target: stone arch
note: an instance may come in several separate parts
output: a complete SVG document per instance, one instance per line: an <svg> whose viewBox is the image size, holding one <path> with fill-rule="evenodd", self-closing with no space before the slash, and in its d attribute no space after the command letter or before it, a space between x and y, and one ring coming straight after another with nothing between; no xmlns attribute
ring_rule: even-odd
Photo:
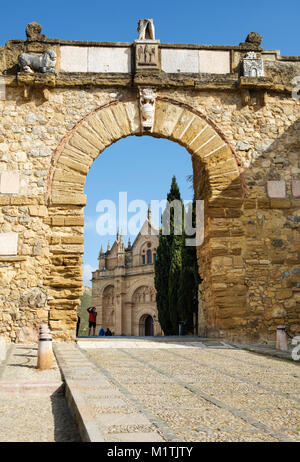
<svg viewBox="0 0 300 462"><path fill-rule="evenodd" d="M147 278L140 278L137 282L132 285L129 292L128 293L128 300L132 300L134 294L140 287L145 286L149 287L154 289L153 280L154 279L149 278L145 277Z"/></svg>
<svg viewBox="0 0 300 462"><path fill-rule="evenodd" d="M101 289L101 296L103 296L103 295L106 290L107 289L111 286L114 290L114 284L111 282L107 282Z"/></svg>
<svg viewBox="0 0 300 462"><path fill-rule="evenodd" d="M149 306L143 308L136 313L136 316L134 320L134 323L136 331L136 335L143 336L145 335L145 320L147 316L151 316L153 320L157 320L157 312L153 307ZM153 334L156 335L160 335L161 333L161 329L157 322L154 322L154 330Z"/></svg>
<svg viewBox="0 0 300 462"><path fill-rule="evenodd" d="M155 290L152 284L150 285L140 284L140 285L134 292L132 296L132 302L135 303L144 304L151 303L155 302ZM138 295L138 300L137 298Z"/></svg>
<svg viewBox="0 0 300 462"><path fill-rule="evenodd" d="M51 327L55 335L56 328L60 329L58 321L65 315L55 307L62 302L66 304L61 291L53 282L56 278L58 264L62 276L64 287L71 288L78 297L81 293L82 282L81 271L83 248L83 227L76 229L76 235L70 226L83 226L83 208L86 203L84 188L86 177L93 162L104 149L120 139L132 135L149 135L159 138L165 138L180 144L191 154L194 174L194 186L195 198L205 200L205 239L203 245L197 249L199 271L203 281L203 296L202 305L208 333L222 334L222 330L234 325L233 309L246 305L246 287L244 283L244 266L239 242L241 237L241 223L239 222L245 190L243 177L235 151L219 128L212 121L195 109L181 102L157 96L152 133L144 132L140 120L139 101L135 98L115 101L98 108L78 122L61 141L54 155L49 173L46 197L51 225L55 227L59 222L61 226L59 236L52 235L50 249L52 255L49 282L55 302L50 314ZM227 279L225 284L218 284L218 274L225 271ZM75 283L70 278L68 265L73 267L76 276ZM239 277L235 278L235 267L239 268ZM64 264L66 251L68 263ZM74 324L74 320L69 321L70 326ZM236 322L241 322L238 316Z"/></svg>
<svg viewBox="0 0 300 462"><path fill-rule="evenodd" d="M143 247L148 243L152 243L150 244L153 245L153 239L150 238L153 236L141 236L140 240L139 241L136 246L134 255L140 255Z"/></svg>
<svg viewBox="0 0 300 462"><path fill-rule="evenodd" d="M154 335L154 319L152 315L147 313L143 315L142 315L139 320L139 336ZM151 325L152 334L151 332L150 334L146 332L146 326L147 318L149 321L149 317L151 320L152 327Z"/></svg>
<svg viewBox="0 0 300 462"><path fill-rule="evenodd" d="M62 205L72 203L79 205L85 205L85 198L83 193L86 177L93 162L104 149L120 139L132 135L150 135L143 131L140 121L138 101L134 98L121 101L115 101L98 108L77 123L65 136L59 145L53 157L48 179L47 198L49 205ZM168 139L183 145L192 156L194 162L198 162L205 171L208 177L211 194L217 196L226 189L227 194L237 197L237 193L232 190L228 191L229 186L235 186L234 190L239 189L239 198L244 194L244 183L239 166L237 155L226 137L216 125L204 115L183 103L164 98L157 98L154 124L151 136ZM72 185L72 192L68 191L66 198L66 187Z"/></svg>

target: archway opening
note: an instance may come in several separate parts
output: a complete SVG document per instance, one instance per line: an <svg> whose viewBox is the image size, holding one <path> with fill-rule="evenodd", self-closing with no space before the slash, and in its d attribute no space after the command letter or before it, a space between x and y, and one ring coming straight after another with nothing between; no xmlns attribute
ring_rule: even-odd
<svg viewBox="0 0 300 462"><path fill-rule="evenodd" d="M192 165L190 156L183 147L168 140L149 137L136 137L132 136L119 141L106 149L104 153L95 160L88 174L84 192L87 197L87 204L84 210L85 218L83 267L84 301L78 309L81 320L80 336L87 335L84 318L87 305L86 295L89 294L89 304L96 307L98 313L97 322L97 333L102 328L109 329L116 335L145 335L145 325L140 329L138 318L147 305L159 319L156 307L156 294L154 281L161 217L171 185L172 175L175 175L183 201L191 203L193 198ZM116 211L115 230L101 229L103 215ZM143 227L148 219L154 229L149 229L149 233L144 233ZM127 212L127 231L120 221L124 216ZM155 328L155 335L162 335L162 330L158 322ZM161 203L158 215L154 213L155 201ZM154 336L154 330L147 321L147 332ZM147 210L141 210L142 204L137 201L143 202ZM135 227L132 221L136 218ZM113 208L109 210L111 204Z"/></svg>

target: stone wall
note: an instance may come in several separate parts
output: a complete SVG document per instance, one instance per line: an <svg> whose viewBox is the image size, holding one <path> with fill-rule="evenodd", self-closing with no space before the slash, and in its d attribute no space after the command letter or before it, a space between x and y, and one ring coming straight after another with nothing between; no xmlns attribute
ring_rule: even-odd
<svg viewBox="0 0 300 462"><path fill-rule="evenodd" d="M18 74L17 57L21 51L41 52L51 46L60 58L60 41L12 41L0 49L0 70L6 85L6 100L0 100L0 332L12 341L22 341L35 336L39 323L49 321L55 340L74 340L77 315L76 310L83 287L82 278L84 187L86 176L93 161L107 146L121 138L132 135L148 135L166 138L184 145L192 157L196 198L205 200L205 241L198 249L199 272L204 280L202 305L205 323L200 324L204 334L224 336L232 340L274 341L277 324L286 324L292 336L300 332L300 237L299 101L291 97L291 79L300 73L299 58L279 58L276 53L264 51L266 76L261 78L241 77L238 63L246 51L241 47L227 47L231 57L231 74L170 74L160 71L123 74L61 72L58 58L58 74ZM152 131L146 131L141 123L139 87L150 87L155 90L156 99Z"/></svg>

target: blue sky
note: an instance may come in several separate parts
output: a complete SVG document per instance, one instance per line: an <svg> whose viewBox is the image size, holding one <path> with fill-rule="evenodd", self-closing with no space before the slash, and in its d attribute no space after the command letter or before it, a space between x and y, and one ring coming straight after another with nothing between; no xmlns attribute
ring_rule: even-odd
<svg viewBox="0 0 300 462"><path fill-rule="evenodd" d="M256 31L263 36L262 46L266 49L281 49L281 55L299 55L299 28L300 6L299 0L291 0L285 3L277 0L253 0L249 2L216 0L212 2L195 0L183 2L178 0L154 0L147 2L132 0L128 2L118 0L107 2L100 1L54 0L50 2L16 0L6 3L1 9L0 45L4 45L7 40L16 38L25 39L25 26L32 21L40 22L42 26L42 33L49 37L67 40L114 41L133 42L137 37L137 20L143 18L154 18L156 38L165 43L185 43L237 45L244 40L249 32ZM169 190L172 174L176 175L183 199L192 199L192 192L185 178L192 170L190 156L182 147L169 141L145 137L129 137L116 143L106 150L94 163L88 175L85 190L88 201L85 210L85 281L87 285L91 268L96 268L98 254L101 243L106 247L109 236L102 237L97 234L95 225L98 215L96 209L97 202L103 199L109 199L117 202L119 191L128 191L128 201L135 199L142 199L148 202L152 199L164 199ZM115 237L110 237L111 244Z"/></svg>
<svg viewBox="0 0 300 462"><path fill-rule="evenodd" d="M106 251L108 240L112 246L115 236L100 236L97 232L96 226L97 220L102 214L96 212L97 203L105 198L111 200L116 204L117 220L118 216L119 192L127 192L127 199L128 205L132 200L140 199L149 204L151 200L165 200L169 191L173 174L176 176L183 200L191 200L193 196L193 191L186 177L192 173L192 165L189 153L181 146L176 143L167 140L153 138L148 136L140 137L131 136L120 140L105 150L93 164L88 174L85 189L87 196L87 205L85 209L85 253L84 257L85 281L87 284L91 268L95 269L97 265L97 259L101 243ZM135 235L127 235L123 237L126 245L130 236L132 243ZM135 214L128 212L128 221ZM159 225L159 221L154 224Z"/></svg>
<svg viewBox="0 0 300 462"><path fill-rule="evenodd" d="M154 20L157 38L166 43L234 44L238 44L245 39L246 35L251 31L258 31L264 37L263 46L267 49L281 49L282 55L299 55L298 39L300 4L299 0L291 0L284 2L277 0L254 0L245 3L240 0L226 1L215 0L214 2L195 0L183 2L182 0L152 0L148 2L133 0L128 2L117 0L105 1L53 0L49 3L35 0L16 0L12 2L5 2L1 9L1 19L0 44L4 44L7 40L15 38L25 38L25 27L28 22L37 21L41 23L43 28L42 32L47 36L70 40L119 41L132 42L136 37L137 19L152 17Z"/></svg>

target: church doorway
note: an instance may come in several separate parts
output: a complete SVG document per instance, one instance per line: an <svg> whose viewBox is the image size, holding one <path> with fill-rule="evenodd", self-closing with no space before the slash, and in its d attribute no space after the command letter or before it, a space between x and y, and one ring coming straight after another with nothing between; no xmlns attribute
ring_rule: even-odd
<svg viewBox="0 0 300 462"><path fill-rule="evenodd" d="M148 314L144 314L140 319L139 324L139 335L142 336L153 336L154 334L154 323L153 318L152 316Z"/></svg>
<svg viewBox="0 0 300 462"><path fill-rule="evenodd" d="M152 316L148 315L145 320L145 336L152 336L154 335L154 331L153 320Z"/></svg>

